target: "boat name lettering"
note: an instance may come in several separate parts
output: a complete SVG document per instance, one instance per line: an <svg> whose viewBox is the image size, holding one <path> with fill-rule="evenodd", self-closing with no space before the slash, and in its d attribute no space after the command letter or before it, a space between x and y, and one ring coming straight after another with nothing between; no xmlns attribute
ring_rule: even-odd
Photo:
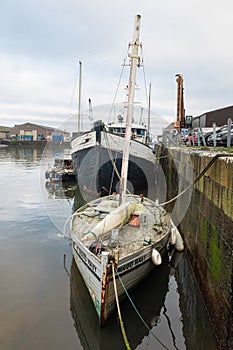
<svg viewBox="0 0 233 350"><path fill-rule="evenodd" d="M119 272L120 272L130 269L135 266L141 263L145 260L146 256L146 255L139 257L132 261L121 266L119 266L118 271Z"/></svg>
<svg viewBox="0 0 233 350"><path fill-rule="evenodd" d="M87 262L87 258L85 253L81 250L78 248L78 252L80 256L84 262Z"/></svg>
<svg viewBox="0 0 233 350"><path fill-rule="evenodd" d="M92 270L96 272L96 268L97 269L95 265L88 259L88 264L91 268Z"/></svg>
<svg viewBox="0 0 233 350"><path fill-rule="evenodd" d="M87 264L88 264L91 269L92 269L95 273L97 269L96 267L92 262L80 248L78 248L78 252L82 260Z"/></svg>

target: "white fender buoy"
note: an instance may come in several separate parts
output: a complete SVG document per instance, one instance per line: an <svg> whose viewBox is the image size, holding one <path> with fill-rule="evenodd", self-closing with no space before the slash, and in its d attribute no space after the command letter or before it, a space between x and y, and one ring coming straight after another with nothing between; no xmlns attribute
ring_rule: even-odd
<svg viewBox="0 0 233 350"><path fill-rule="evenodd" d="M161 264L162 263L162 259L160 253L154 248L153 247L152 254L152 261L155 266L156 264L156 266Z"/></svg>
<svg viewBox="0 0 233 350"><path fill-rule="evenodd" d="M184 245L183 240L179 231L177 229L176 234L176 238L175 247L177 251L183 251L184 249Z"/></svg>
<svg viewBox="0 0 233 350"><path fill-rule="evenodd" d="M175 226L171 228L170 243L173 245L175 245L176 241L176 233L177 229Z"/></svg>

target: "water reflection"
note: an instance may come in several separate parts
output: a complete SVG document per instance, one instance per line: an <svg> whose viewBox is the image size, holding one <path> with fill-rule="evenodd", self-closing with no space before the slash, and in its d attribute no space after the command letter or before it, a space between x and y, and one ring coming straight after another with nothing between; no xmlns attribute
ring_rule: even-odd
<svg viewBox="0 0 233 350"><path fill-rule="evenodd" d="M95 309L75 264L72 263L70 279L64 272L62 265L64 251L71 260L70 242L58 235L63 232L64 223L73 210L85 204L78 188L47 189L45 185L44 168L39 185L40 159L41 150L7 147L0 149L0 157L1 195L3 199L0 205L0 219L1 223L0 240L1 305L0 310L0 348L5 350L46 349L104 349L118 350L125 349L116 314L113 314L103 329L99 328ZM177 348L191 350L217 349L201 296L185 254L176 256L157 269L134 291L130 295L143 317L149 325L150 331L145 328L127 299L121 305L123 319L131 347L138 350L157 350L164 349L153 336L152 332L171 350ZM40 187L43 195L47 213L41 200ZM180 258L179 264L174 263ZM59 231L50 222L55 224Z"/></svg>
<svg viewBox="0 0 233 350"><path fill-rule="evenodd" d="M140 314L150 329L148 330L138 316L128 299L121 302L121 310L127 334L131 347L134 349L141 343L143 338L148 336L149 331L158 324L160 323L160 316L168 290L169 276L168 256L163 264L152 272L143 282L140 286L135 289L130 295ZM117 350L125 348L117 319L116 312L112 315L103 328L99 328L98 320L94 306L83 280L73 259L72 264L70 278L70 294L71 312L79 338L84 349L99 349L106 350L110 348L110 344L112 350Z"/></svg>
<svg viewBox="0 0 233 350"><path fill-rule="evenodd" d="M201 296L198 291L185 253L180 253L176 252L173 256L169 253L162 265L154 270L134 291L129 294L132 300L149 329L145 326L128 299L125 299L121 304L121 310L128 339L132 349L143 350L150 349L203 350L207 349L216 350L217 346L213 333L208 321L204 306L201 300ZM94 306L83 280L73 259L70 274L70 297L71 313L74 320L75 327L84 350L91 349L110 350L120 350L125 348L116 312L112 315L103 328L99 328L98 320Z"/></svg>
<svg viewBox="0 0 233 350"><path fill-rule="evenodd" d="M180 259L179 265L175 271L175 275L177 282L177 290L180 296L179 301L179 306L182 314L183 332L185 338L186 344L186 349L191 350L204 350L209 349L214 350L218 349L215 337L206 312L201 293L198 287L194 274L190 265L187 257L184 259Z"/></svg>
<svg viewBox="0 0 233 350"><path fill-rule="evenodd" d="M20 145L19 146L15 145L16 146L10 146L2 148L3 147L0 148L1 154L1 160L4 156L4 155L15 161L22 161L22 160L26 161L31 164L31 162L38 161L41 159L44 150L43 147L28 146L24 146Z"/></svg>
<svg viewBox="0 0 233 350"><path fill-rule="evenodd" d="M71 199L75 197L77 189L77 182L74 180L70 180L72 181L61 182L63 181L54 182L46 181L45 183L45 187L48 192L48 197L51 199L64 199L68 198Z"/></svg>

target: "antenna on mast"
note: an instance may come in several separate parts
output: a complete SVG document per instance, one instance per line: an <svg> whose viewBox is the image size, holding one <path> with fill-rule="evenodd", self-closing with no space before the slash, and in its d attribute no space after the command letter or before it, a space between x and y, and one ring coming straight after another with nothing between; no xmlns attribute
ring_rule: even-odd
<svg viewBox="0 0 233 350"><path fill-rule="evenodd" d="M80 126L81 112L81 88L82 72L82 63L83 62L79 61L79 81L78 98L78 125L77 129L78 133L79 134L81 130Z"/></svg>
<svg viewBox="0 0 233 350"><path fill-rule="evenodd" d="M151 82L149 85L149 92L148 107L148 120L147 135L148 133L147 137L147 141L149 145L150 137L150 127L151 111Z"/></svg>

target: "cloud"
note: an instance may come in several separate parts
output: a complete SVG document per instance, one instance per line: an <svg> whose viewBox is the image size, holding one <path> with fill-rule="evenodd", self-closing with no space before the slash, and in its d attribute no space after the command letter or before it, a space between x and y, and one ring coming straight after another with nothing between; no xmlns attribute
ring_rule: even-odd
<svg viewBox="0 0 233 350"><path fill-rule="evenodd" d="M82 2L73 0L36 0L32 1L26 0L2 0L0 6L1 13L0 32L1 47L0 52L0 68L1 76L0 85L1 101L0 110L1 120L0 124L11 125L11 122L20 123L30 119L53 126L54 121L63 123L68 114L77 110L77 83L80 59L83 63L82 100L84 110L88 108L88 98L91 97L94 105L108 104L113 100L119 77L122 63L127 51L127 46L132 36L134 15L138 12L142 14L141 40L143 44L143 50L147 85L152 82L152 109L172 122L176 113L176 87L175 74L180 73L184 75L185 101L186 114L198 115L212 109L220 108L232 104L233 81L231 77L233 69L231 35L233 28L231 17L233 5L230 0L212 1L211 5L205 1L196 0L184 1L127 0L127 4L122 0L116 2L104 0Z"/></svg>

